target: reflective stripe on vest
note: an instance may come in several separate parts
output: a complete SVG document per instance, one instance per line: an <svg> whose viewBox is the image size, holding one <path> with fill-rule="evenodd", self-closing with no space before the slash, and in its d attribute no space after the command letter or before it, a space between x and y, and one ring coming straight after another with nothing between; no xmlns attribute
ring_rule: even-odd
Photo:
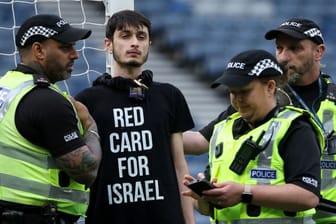
<svg viewBox="0 0 336 224"><path fill-rule="evenodd" d="M15 121L15 112L18 105L23 97L36 86L33 81L32 76L15 71L10 71L4 76L0 78L0 102L1 112L3 117L0 121L0 159L1 163L0 176L0 199L5 201L28 205L41 206L45 205L48 201L52 201L56 204L59 211L69 214L83 216L87 210L89 198L89 189L66 175L64 171L60 170L55 161L48 150L32 143L23 137L16 128ZM51 84L48 88L59 93L71 103L67 96L55 85ZM83 130L75 110L74 109L77 118L77 122L81 135ZM64 185L60 181L64 180L65 177Z"/></svg>
<svg viewBox="0 0 336 224"><path fill-rule="evenodd" d="M212 163L210 168L211 178L216 177L219 182L228 180L237 181L241 183L248 181L248 184L270 185L275 184L285 184L285 179L283 171L279 167L283 166L283 162L277 150L277 146L290 126L293 120L305 113L302 109L289 107L279 112L277 116L257 128L235 140L232 131L233 125L240 116L238 113L232 115L230 118L219 123L215 127L214 134L210 141L210 150L214 150L224 142L225 147L223 147L221 155L211 152L209 160ZM226 170L233 159L236 152L240 146L246 139L251 138L255 140L260 138L262 132L265 132L259 144L263 149L264 144L266 148L257 156L256 160L251 160L246 168L247 170L242 175L238 175L233 172L227 172ZM235 206L214 211L214 218L218 220L228 220L228 223L235 223L230 221L240 218L244 220L255 220L255 217L249 217L246 211L246 206L242 204L237 204ZM289 217L285 215L283 211L270 208L262 207L258 221L263 220L262 216L267 220L296 220L290 223L296 223L299 219L303 220L303 217L310 217L314 212L314 208L303 212L297 212L296 217ZM272 171L276 169L275 178L266 178L255 176L257 171L268 170ZM310 120L318 134L320 146L324 146L323 136L321 131L316 123L311 118Z"/></svg>
<svg viewBox="0 0 336 224"><path fill-rule="evenodd" d="M322 154L321 159L321 191L332 189L336 187L336 179L332 176L335 175L336 166L335 155L328 155L327 150L328 149L325 149ZM325 101L321 103L320 111L321 109L322 113L322 122L324 126L326 133L330 133L334 128L334 117L335 115L333 111L327 109L323 109L324 106L328 107L329 102L333 107L336 107L333 102L330 102ZM330 199L335 201L336 197L336 195L335 194L335 199Z"/></svg>
<svg viewBox="0 0 336 224"><path fill-rule="evenodd" d="M14 89L11 90L5 95L0 94L0 121L2 120L9 107L10 104L17 94L21 92L21 90L25 88L26 87L33 85L33 81L31 80L30 80L22 83ZM2 90L0 87L0 91Z"/></svg>
<svg viewBox="0 0 336 224"><path fill-rule="evenodd" d="M321 210L317 210L316 214L313 215L313 219L317 222L315 223L320 223L329 224L336 223L336 218L335 213L325 211Z"/></svg>
<svg viewBox="0 0 336 224"><path fill-rule="evenodd" d="M264 219L247 219L228 221L212 221L209 223L214 224L315 224L315 223L310 215L309 217L291 218L284 218Z"/></svg>
<svg viewBox="0 0 336 224"><path fill-rule="evenodd" d="M324 198L332 201L336 201L336 155L328 155L328 144L321 155L321 194ZM335 102L330 100L326 99L321 102L320 107L317 113L319 118L322 122L326 133L325 136L332 131L336 131L335 127L336 121L335 122L336 116L336 107ZM317 223L336 223L336 214L323 211L317 210L313 218ZM336 133L333 133L334 136Z"/></svg>
<svg viewBox="0 0 336 224"><path fill-rule="evenodd" d="M219 127L215 129L213 133L211 138L215 139L213 140L215 141L210 141L209 160L209 164L211 165L212 158L214 158L216 151L216 141L218 137L218 135L222 129L224 125L224 123L222 123Z"/></svg>
<svg viewBox="0 0 336 224"><path fill-rule="evenodd" d="M42 195L47 198L62 199L70 200L74 202L81 203L86 203L88 199L87 197L87 193L73 189L62 188L49 185L49 184L38 183L38 182L6 174L0 173L0 186L7 187L13 189L20 190L34 194ZM0 155L4 155L37 166L43 169L56 169L56 164L53 158L49 157L46 159L42 156L36 153L32 157L32 153L5 145L0 142Z"/></svg>

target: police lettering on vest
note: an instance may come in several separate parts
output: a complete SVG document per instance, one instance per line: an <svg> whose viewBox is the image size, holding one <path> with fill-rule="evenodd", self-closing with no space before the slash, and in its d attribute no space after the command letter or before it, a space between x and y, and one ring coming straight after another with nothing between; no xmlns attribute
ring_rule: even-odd
<svg viewBox="0 0 336 224"><path fill-rule="evenodd" d="M277 177L277 175L276 170L264 169L251 169L250 172L250 178L255 179L276 179Z"/></svg>
<svg viewBox="0 0 336 224"><path fill-rule="evenodd" d="M336 169L336 161L330 160L322 160L321 163L321 168L324 169Z"/></svg>

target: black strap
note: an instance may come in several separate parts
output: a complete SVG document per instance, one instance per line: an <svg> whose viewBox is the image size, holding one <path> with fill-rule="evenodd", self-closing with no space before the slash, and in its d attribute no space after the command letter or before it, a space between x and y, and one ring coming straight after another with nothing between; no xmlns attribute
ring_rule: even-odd
<svg viewBox="0 0 336 224"><path fill-rule="evenodd" d="M333 101L335 104L336 102L336 84L334 83L329 83L327 87L326 99Z"/></svg>
<svg viewBox="0 0 336 224"><path fill-rule="evenodd" d="M316 208L316 209L325 211L333 213L336 213L336 202L322 198L321 197L318 205Z"/></svg>

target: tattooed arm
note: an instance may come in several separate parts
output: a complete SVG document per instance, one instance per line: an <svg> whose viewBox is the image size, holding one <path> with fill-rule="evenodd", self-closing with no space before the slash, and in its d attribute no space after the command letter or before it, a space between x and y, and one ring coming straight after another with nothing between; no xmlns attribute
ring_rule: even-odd
<svg viewBox="0 0 336 224"><path fill-rule="evenodd" d="M102 153L101 152L100 140L98 135L97 126L95 122L84 105L78 101L73 100L73 103L77 110L78 115L81 121L85 131L84 138L86 145L79 148L73 151L59 157L56 160L60 168L67 172L69 176L78 182L86 185L91 186L95 179L97 175L98 169L100 162Z"/></svg>

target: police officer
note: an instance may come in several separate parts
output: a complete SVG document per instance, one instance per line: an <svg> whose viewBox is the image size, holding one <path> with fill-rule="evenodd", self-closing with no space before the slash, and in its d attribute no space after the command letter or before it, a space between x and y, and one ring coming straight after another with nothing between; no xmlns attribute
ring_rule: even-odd
<svg viewBox="0 0 336 224"><path fill-rule="evenodd" d="M285 107L278 107L275 95L278 83L283 72L276 60L270 53L262 50L251 50L240 53L230 60L223 75L214 82L213 87L223 84L229 88L231 104L237 112L216 124L210 141L209 162L210 169L209 178L214 185L214 189L203 191L201 198L192 191L184 191L182 195L194 197L196 208L203 214L211 216L213 223L313 223L312 217L319 200L320 175L319 162L320 151L324 146L323 136L321 130L308 111L289 106ZM183 184L188 185L194 178L186 174Z"/></svg>
<svg viewBox="0 0 336 224"><path fill-rule="evenodd" d="M335 165L336 161L336 146L335 142L336 116L336 108L335 104L336 100L336 91L335 84L328 75L321 73L320 62L324 54L326 49L323 36L320 27L313 21L303 18L292 18L282 23L278 27L269 31L265 34L265 38L270 40L275 38L276 54L278 62L283 65L285 77L289 84L283 88L290 96L295 105L308 110L314 114L316 121L320 123L321 128L324 132L325 139L327 144L323 151L321 159L321 189L322 201L326 199L330 201L336 202L336 169ZM317 223L336 223L336 214L322 210L322 206L318 209L314 218Z"/></svg>
<svg viewBox="0 0 336 224"><path fill-rule="evenodd" d="M319 124L323 130L327 147L323 149L321 160L321 192L322 198L316 214L314 216L314 220L318 223L336 223L335 207L336 195L336 171L335 166L336 162L335 149L335 124L336 116L335 97L336 93L335 86L330 76L322 73L320 63L326 49L323 36L320 28L314 21L303 18L292 18L282 22L278 28L268 31L265 35L265 39L275 39L276 53L276 57L279 63L283 65L285 78L289 84L282 87L284 91L291 99L291 103L297 106L308 110L313 113L314 118ZM228 108L206 126L199 131L186 131L183 136L185 153L190 154L201 154L208 150L209 140L215 123L226 118L227 116L235 111L233 107L229 106Z"/></svg>
<svg viewBox="0 0 336 224"><path fill-rule="evenodd" d="M13 223L17 224L26 223L74 223L81 216L85 215L88 204L89 188L95 179L101 157L101 151L96 123L91 117L86 107L82 104L73 100L73 104L68 96L61 92L55 82L67 79L72 72L74 60L79 57L74 47L75 42L90 36L91 31L72 27L63 19L54 15L37 15L26 20L17 32L16 41L21 60L16 69L7 72L0 80L0 219L0 223Z"/></svg>

